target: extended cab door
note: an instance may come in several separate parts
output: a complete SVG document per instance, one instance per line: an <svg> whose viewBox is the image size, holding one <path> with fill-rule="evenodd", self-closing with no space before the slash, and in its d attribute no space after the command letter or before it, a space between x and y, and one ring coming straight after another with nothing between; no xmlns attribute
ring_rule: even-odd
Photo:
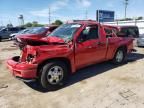
<svg viewBox="0 0 144 108"><path fill-rule="evenodd" d="M95 24L96 25L90 25L86 26L84 30L80 33L80 35L77 39L77 41L75 51L75 59L76 67L79 68L83 67L87 65L93 64L94 63L99 62L105 59L106 49L106 42L104 42L102 43L100 39L99 26Z"/></svg>

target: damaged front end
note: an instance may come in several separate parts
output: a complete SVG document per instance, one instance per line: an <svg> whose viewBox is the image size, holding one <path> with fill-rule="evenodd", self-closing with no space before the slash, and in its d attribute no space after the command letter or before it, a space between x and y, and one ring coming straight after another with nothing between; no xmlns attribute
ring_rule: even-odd
<svg viewBox="0 0 144 108"><path fill-rule="evenodd" d="M26 46L22 51L21 56L16 56L12 58L7 60L7 64L8 68L12 71L11 72L15 77L27 82L35 80L37 76L37 68L38 64L34 61L37 61L35 60L37 55L37 52L30 48L28 52L27 48L28 49Z"/></svg>
<svg viewBox="0 0 144 108"><path fill-rule="evenodd" d="M20 50L24 50L22 49L27 45L34 46L47 45L48 45L48 43L44 41L40 40L33 39L31 38L16 38L14 43Z"/></svg>
<svg viewBox="0 0 144 108"><path fill-rule="evenodd" d="M26 45L24 46L23 46L21 50L21 54L20 56L16 56L7 60L7 66L11 71L11 72L13 75L14 76L17 78L22 80L26 82L33 81L36 79L37 75L37 69L38 63L37 65L36 59L38 55L38 52L35 46Z"/></svg>
<svg viewBox="0 0 144 108"><path fill-rule="evenodd" d="M40 61L47 59L44 57L47 57L49 53L54 51L52 50L56 51L52 48L58 45L65 44L63 40L56 37L51 37L49 38L45 38L40 40L28 39L20 39L18 43L21 50L21 55L19 56L14 57L7 60L7 66L11 71L12 75L16 77L23 80L24 81L29 81L33 80L37 78L37 71L39 60L42 60ZM44 49L43 50L43 51L40 50ZM55 54L54 52L53 54Z"/></svg>

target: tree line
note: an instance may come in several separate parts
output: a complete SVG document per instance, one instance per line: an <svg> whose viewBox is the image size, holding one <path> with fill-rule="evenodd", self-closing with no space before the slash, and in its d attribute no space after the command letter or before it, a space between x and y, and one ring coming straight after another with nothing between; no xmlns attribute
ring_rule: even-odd
<svg viewBox="0 0 144 108"><path fill-rule="evenodd" d="M29 22L24 25L24 27L42 27L47 25L45 24L41 24L36 21L32 21L34 22ZM64 23L60 20L56 20L56 21L51 24L54 25L60 25Z"/></svg>

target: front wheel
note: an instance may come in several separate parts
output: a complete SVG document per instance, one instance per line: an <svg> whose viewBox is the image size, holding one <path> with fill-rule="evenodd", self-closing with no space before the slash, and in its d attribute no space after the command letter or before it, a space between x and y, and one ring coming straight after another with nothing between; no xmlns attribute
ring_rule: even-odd
<svg viewBox="0 0 144 108"><path fill-rule="evenodd" d="M65 84L68 77L68 69L65 63L57 61L53 62L50 62L43 66L41 71L40 82L41 86L46 89L51 89L49 90L57 89L61 87Z"/></svg>
<svg viewBox="0 0 144 108"><path fill-rule="evenodd" d="M114 57L112 61L114 64L122 64L124 61L126 56L126 52L123 48L119 48L116 52Z"/></svg>

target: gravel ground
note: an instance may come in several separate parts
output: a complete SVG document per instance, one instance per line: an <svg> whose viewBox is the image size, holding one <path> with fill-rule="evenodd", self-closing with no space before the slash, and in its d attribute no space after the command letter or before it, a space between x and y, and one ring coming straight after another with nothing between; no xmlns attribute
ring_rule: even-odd
<svg viewBox="0 0 144 108"><path fill-rule="evenodd" d="M63 107L72 108L144 108L144 91L143 93L144 87L144 48L136 48L138 52L133 53L128 56L128 62L120 66L115 66L107 62L91 66L84 69L80 70L70 78L68 85L61 89L56 91L44 91L39 88L35 83L26 84L16 79L10 74L5 65L5 60L10 57L20 54L19 50L13 46L12 41L6 41L4 42L0 42L0 108L65 108Z"/></svg>

